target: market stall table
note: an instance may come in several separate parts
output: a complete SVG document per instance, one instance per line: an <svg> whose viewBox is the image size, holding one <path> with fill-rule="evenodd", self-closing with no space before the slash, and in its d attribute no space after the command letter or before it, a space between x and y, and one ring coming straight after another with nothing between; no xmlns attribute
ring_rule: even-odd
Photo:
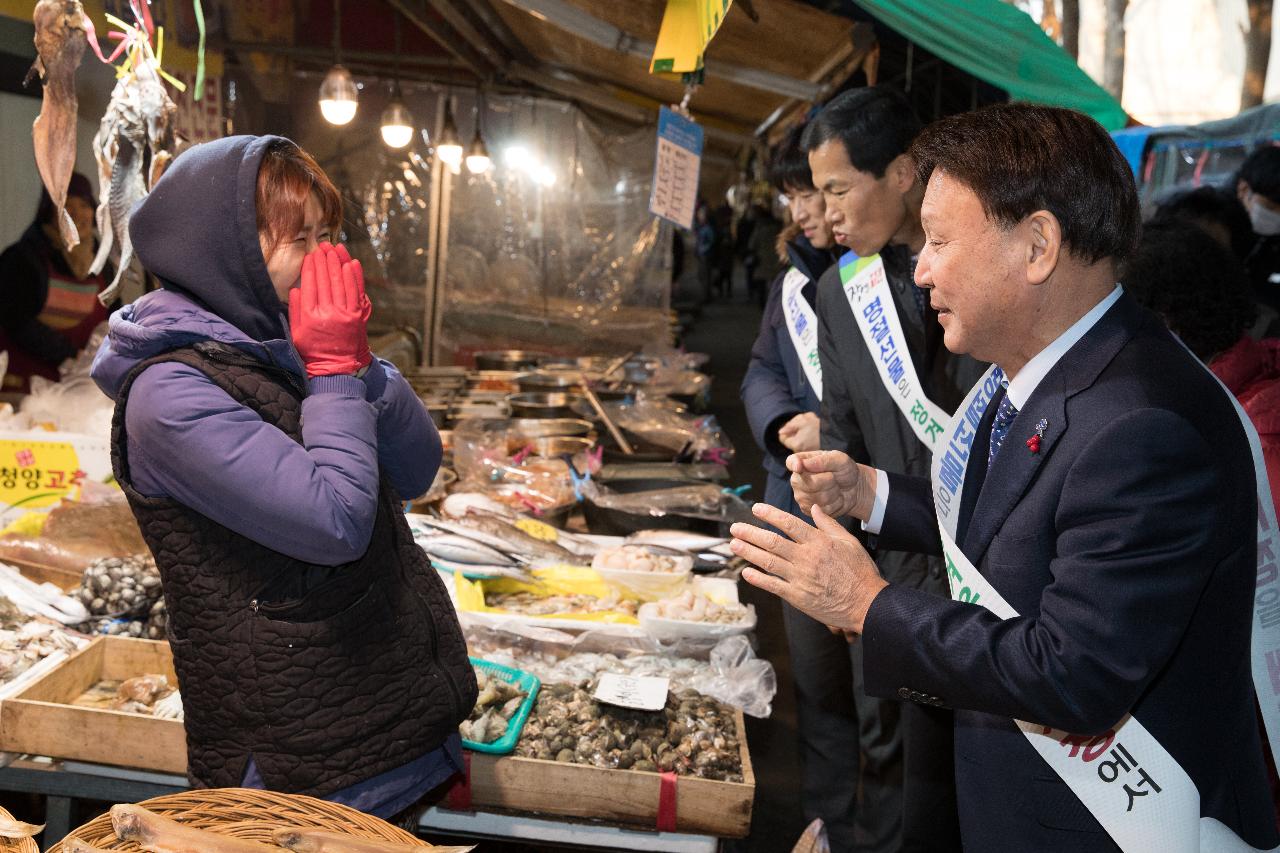
<svg viewBox="0 0 1280 853"><path fill-rule="evenodd" d="M87 800L112 803L133 802L191 789L185 777L91 763L0 753L0 790L43 795L47 797L46 827L43 839L46 850L69 833L74 800ZM418 823L421 830L478 839L513 839L605 849L668 851L672 853L714 853L720 841L712 836L672 832L645 831L590 822L556 819L506 812L502 813L482 811L462 812L433 807L423 814Z"/></svg>

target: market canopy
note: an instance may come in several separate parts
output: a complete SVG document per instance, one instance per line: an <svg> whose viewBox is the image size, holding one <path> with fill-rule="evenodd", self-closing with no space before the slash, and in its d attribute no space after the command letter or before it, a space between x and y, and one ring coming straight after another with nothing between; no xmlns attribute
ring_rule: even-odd
<svg viewBox="0 0 1280 853"><path fill-rule="evenodd" d="M905 37L986 82L1006 90L1013 99L1066 107L1089 114L1110 131L1125 127L1130 120L1121 105L1095 81L1025 13L1003 0L857 0L857 4Z"/></svg>

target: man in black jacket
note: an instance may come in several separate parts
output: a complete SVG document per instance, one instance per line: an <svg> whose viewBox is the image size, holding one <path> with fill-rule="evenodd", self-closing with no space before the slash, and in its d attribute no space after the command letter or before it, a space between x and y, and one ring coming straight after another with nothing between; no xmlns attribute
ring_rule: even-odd
<svg viewBox="0 0 1280 853"><path fill-rule="evenodd" d="M919 215L923 191L907 149L922 127L907 100L893 89L875 87L847 92L832 100L806 129L802 144L808 153L814 183L824 194L827 216L837 242L862 259L879 254L905 339L902 343L920 379L921 391L949 414L984 367L970 358L952 356L942 345L942 328L913 281L915 258L925 243ZM863 797L859 817L871 842L859 850L959 851L948 713L910 703L865 696L860 679L857 686L863 753ZM840 271L847 263L829 269L818 284L819 353L824 381L821 415L821 448L840 451L865 464L927 475L931 456L885 388L846 294ZM895 582L945 596L947 591L941 560L902 552L876 551L874 540L867 542L883 575Z"/></svg>

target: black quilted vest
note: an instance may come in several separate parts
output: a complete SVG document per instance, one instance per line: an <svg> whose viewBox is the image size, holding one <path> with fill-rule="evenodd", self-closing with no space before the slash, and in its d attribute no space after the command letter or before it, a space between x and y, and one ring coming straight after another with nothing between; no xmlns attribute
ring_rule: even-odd
<svg viewBox="0 0 1280 853"><path fill-rule="evenodd" d="M239 787L250 755L269 790L323 796L404 764L440 746L470 712L478 692L458 620L442 582L412 538L393 488L383 477L374 531L367 552L357 561L335 568L308 564L261 545L168 498L146 497L132 488L126 455L125 414L130 387L141 371L157 362L177 361L202 371L228 394L300 443L302 386L296 376L265 365L228 346L207 342L142 361L126 378L117 400L112 431L113 469L161 572L169 620L168 631L185 711L189 777L199 787Z"/></svg>

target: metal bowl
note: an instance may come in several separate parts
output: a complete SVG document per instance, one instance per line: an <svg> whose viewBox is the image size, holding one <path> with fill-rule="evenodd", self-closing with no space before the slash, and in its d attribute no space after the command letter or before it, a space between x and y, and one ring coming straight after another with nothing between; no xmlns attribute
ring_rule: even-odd
<svg viewBox="0 0 1280 853"><path fill-rule="evenodd" d="M468 373L466 379L467 388L475 390L490 390L510 393L517 390L516 378L520 375L517 371L501 370L476 370Z"/></svg>
<svg viewBox="0 0 1280 853"><path fill-rule="evenodd" d="M560 436L545 436L536 438L517 438L516 442L522 446L533 444L533 455L544 457L558 457L566 454L575 455L589 451L595 445L592 440L582 437Z"/></svg>
<svg viewBox="0 0 1280 853"><path fill-rule="evenodd" d="M452 405L448 411L448 418L454 422L469 418L500 419L506 417L509 413L509 407L503 402L487 402L485 403L465 403Z"/></svg>
<svg viewBox="0 0 1280 853"><path fill-rule="evenodd" d="M475 356L477 368L482 371L497 370L517 371L529 369L535 367L540 359L549 355L547 353L527 350L502 350L498 351L477 352Z"/></svg>
<svg viewBox="0 0 1280 853"><path fill-rule="evenodd" d="M521 392L545 391L552 392L565 392L580 389L581 383L580 375L575 371L565 371L544 370L520 374L515 378Z"/></svg>
<svg viewBox="0 0 1280 853"><path fill-rule="evenodd" d="M512 415L518 418L577 418L584 415L587 403L581 395L553 392L530 392L512 395L508 398Z"/></svg>
<svg viewBox="0 0 1280 853"><path fill-rule="evenodd" d="M593 427L589 421L571 418L518 418L511 421L510 430L512 435L525 438L535 438L545 436L575 436L584 437L592 433Z"/></svg>

